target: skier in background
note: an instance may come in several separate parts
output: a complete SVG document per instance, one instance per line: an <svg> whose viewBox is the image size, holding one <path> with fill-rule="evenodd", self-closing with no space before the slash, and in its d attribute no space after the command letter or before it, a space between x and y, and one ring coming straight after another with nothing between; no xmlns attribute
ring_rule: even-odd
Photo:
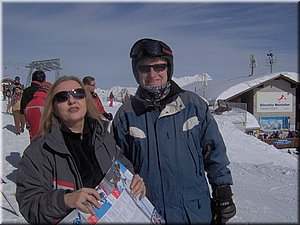
<svg viewBox="0 0 300 225"><path fill-rule="evenodd" d="M48 82L43 82L40 87L34 94L33 99L26 105L25 112L25 118L29 126L29 128L30 140L31 142L38 132L39 131L40 123L44 109L44 108L47 98L48 93L52 85L52 83Z"/></svg>
<svg viewBox="0 0 300 225"><path fill-rule="evenodd" d="M91 94L95 103L97 106L99 110L107 120L111 121L113 119L113 115L110 113L106 112L102 103L98 95L95 91L96 85L95 78L91 76L85 76L82 81L87 89Z"/></svg>
<svg viewBox="0 0 300 225"><path fill-rule="evenodd" d="M114 96L112 90L109 95L109 107L113 107Z"/></svg>
<svg viewBox="0 0 300 225"><path fill-rule="evenodd" d="M20 113L22 93L22 87L19 83L19 85L15 85L14 90L14 94L13 92L12 98L10 103L12 108L12 112L14 120L16 131L16 135L19 135L24 132L25 123L25 119L23 115Z"/></svg>

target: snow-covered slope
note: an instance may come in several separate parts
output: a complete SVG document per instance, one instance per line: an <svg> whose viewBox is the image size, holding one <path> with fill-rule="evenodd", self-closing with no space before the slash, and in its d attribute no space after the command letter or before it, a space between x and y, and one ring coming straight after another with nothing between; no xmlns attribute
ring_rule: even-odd
<svg viewBox="0 0 300 225"><path fill-rule="evenodd" d="M237 215L228 222L230 223L244 223L248 224L267 223L299 223L298 218L298 156L293 153L293 149L288 153L287 149L278 149L261 141L253 136L247 135L236 128L231 121L233 120L232 115L224 115L215 116L215 117L227 148L229 158L231 162L229 166L231 170L234 184L232 187L234 195L233 197L237 207ZM1 116L1 125L2 129L1 136L2 146L1 150L2 168L2 177L7 183L1 185L2 190L19 214L18 207L15 197L16 182L16 171L20 160L24 150L29 143L29 135L27 130L19 136L15 136L13 119L12 115L5 113L6 101L2 101ZM26 223L23 217L15 215L4 198L1 198L1 223ZM107 112L115 114L121 104L120 102L115 102L113 107L108 107L107 96L112 89L115 95L122 92L123 88L117 86L100 95L103 104Z"/></svg>

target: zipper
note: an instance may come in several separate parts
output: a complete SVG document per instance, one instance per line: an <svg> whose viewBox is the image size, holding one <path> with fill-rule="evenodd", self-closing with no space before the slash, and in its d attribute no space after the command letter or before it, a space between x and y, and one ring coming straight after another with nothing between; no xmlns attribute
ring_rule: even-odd
<svg viewBox="0 0 300 225"><path fill-rule="evenodd" d="M82 179L80 175L79 171L77 167L74 159L71 154L67 154L70 159L71 159L73 166L75 169L76 175L79 181L80 186L79 187L78 189L83 188L83 184Z"/></svg>

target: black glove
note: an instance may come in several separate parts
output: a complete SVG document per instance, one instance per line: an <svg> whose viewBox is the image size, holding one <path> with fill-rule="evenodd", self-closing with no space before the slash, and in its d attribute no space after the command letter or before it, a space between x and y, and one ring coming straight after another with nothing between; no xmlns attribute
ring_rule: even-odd
<svg viewBox="0 0 300 225"><path fill-rule="evenodd" d="M104 113L104 115L103 113L104 117L110 121L113 120L113 115L110 113Z"/></svg>
<svg viewBox="0 0 300 225"><path fill-rule="evenodd" d="M212 224L224 224L231 218L236 214L236 208L234 202L233 204L231 187L226 185L227 186L218 186L213 189L212 197L213 195L212 204Z"/></svg>

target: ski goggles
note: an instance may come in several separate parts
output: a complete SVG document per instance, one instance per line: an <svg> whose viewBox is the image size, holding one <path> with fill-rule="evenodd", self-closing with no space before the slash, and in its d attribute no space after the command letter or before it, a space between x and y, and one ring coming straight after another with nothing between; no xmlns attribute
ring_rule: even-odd
<svg viewBox="0 0 300 225"><path fill-rule="evenodd" d="M151 57L170 56L172 56L173 55L171 50L165 46L164 47L164 43L158 41L152 40L144 39L140 41L136 43L135 43L130 52L130 56L131 58L135 58L144 56Z"/></svg>
<svg viewBox="0 0 300 225"><path fill-rule="evenodd" d="M151 70L152 67L154 71L158 73L159 72L161 72L165 70L168 64L156 64L152 65L141 65L136 68L138 69L140 73L149 73Z"/></svg>
<svg viewBox="0 0 300 225"><path fill-rule="evenodd" d="M68 91L63 91L56 93L54 97L54 101L56 101L60 103L65 102L69 99L70 95L71 96L75 99L80 100L78 99L83 99L85 96L85 92L83 88L78 88L76 89L72 89Z"/></svg>

